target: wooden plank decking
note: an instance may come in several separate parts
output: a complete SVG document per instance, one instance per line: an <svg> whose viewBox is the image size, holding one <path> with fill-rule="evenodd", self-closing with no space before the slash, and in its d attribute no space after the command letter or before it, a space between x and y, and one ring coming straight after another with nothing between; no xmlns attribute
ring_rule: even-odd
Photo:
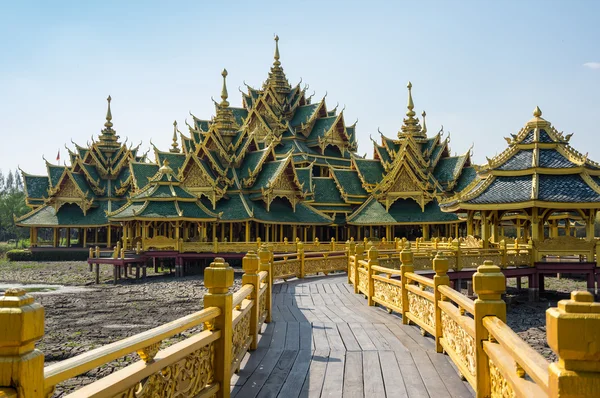
<svg viewBox="0 0 600 398"><path fill-rule="evenodd" d="M474 397L473 390L461 380L447 356L435 353L433 339L421 336L417 327L402 325L400 318L380 308L368 307L363 296L354 294L352 286L347 284L347 275L316 277L275 284L273 288L273 322L266 326L260 338L258 349L245 356L240 372L232 378L232 397L244 398L255 397L280 397L284 398L303 397Z"/></svg>

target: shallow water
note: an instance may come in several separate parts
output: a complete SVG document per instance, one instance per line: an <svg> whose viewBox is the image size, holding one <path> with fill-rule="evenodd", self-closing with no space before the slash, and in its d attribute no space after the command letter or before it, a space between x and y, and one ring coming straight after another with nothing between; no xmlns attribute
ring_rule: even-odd
<svg viewBox="0 0 600 398"><path fill-rule="evenodd" d="M11 288L20 288L24 289L27 293L34 294L53 294L76 293L88 292L94 290L85 287L69 286L60 285L42 284L30 284L8 283L0 283L0 294Z"/></svg>

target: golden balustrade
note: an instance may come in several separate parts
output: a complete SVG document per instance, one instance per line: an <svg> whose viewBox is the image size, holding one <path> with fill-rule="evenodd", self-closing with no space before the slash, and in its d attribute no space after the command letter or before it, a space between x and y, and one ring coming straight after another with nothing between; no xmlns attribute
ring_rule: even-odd
<svg viewBox="0 0 600 398"><path fill-rule="evenodd" d="M211 397L228 397L230 393L230 381L232 373L238 370L242 359L248 350L256 349L258 337L263 322L271 322L271 253L263 247L258 255L251 250L243 259L242 287L234 293L229 292L234 280L233 269L221 258L217 258L205 271L205 282L208 292L204 298L204 309L147 331L45 367L43 355L33 344L44 335L44 309L21 289L9 289L0 300L0 325L11 325L0 329L0 396L32 398L50 397L58 384L132 353L137 353L140 360L71 393L68 397L126 397L135 396L171 397L178 396ZM161 345L166 340L195 327L202 327L201 331L161 350Z"/></svg>
<svg viewBox="0 0 600 398"><path fill-rule="evenodd" d="M451 265L452 247L439 249L429 268L435 271L433 279L415 273L415 254L407 242L399 255L400 269L381 266L390 253L384 252L382 262L376 247L369 248L366 261L364 248L354 247L349 251L348 266L349 280L354 286L355 292L365 294L369 305L378 305L401 314L403 323L417 325L424 334L428 333L435 338L436 351L446 353L455 364L459 372L473 387L478 397L600 397L600 303L594 303L592 294L585 292L573 292L570 300L559 301L558 308L551 308L546 312L548 344L559 356L559 362L550 363L516 334L506 323L506 306L501 296L505 291L505 278L499 267L487 259L478 268L472 279L477 300L472 300L452 288L447 273ZM530 247L509 247L505 250L530 250Z"/></svg>

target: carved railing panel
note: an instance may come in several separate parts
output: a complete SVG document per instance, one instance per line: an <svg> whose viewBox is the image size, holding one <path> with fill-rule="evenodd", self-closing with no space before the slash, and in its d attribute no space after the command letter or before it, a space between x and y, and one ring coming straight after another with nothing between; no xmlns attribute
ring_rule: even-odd
<svg viewBox="0 0 600 398"><path fill-rule="evenodd" d="M380 304L385 305L390 305L396 308L396 310L401 310L402 306L402 299L401 286L378 279L373 280L374 286L374 297Z"/></svg>
<svg viewBox="0 0 600 398"><path fill-rule="evenodd" d="M273 262L273 278L280 278L286 276L292 276L300 274L301 260L297 258L289 259L285 256L283 260L277 260Z"/></svg>
<svg viewBox="0 0 600 398"><path fill-rule="evenodd" d="M338 256L330 257L326 254L322 257L317 259L309 258L305 258L305 274L311 274L321 272L327 273L328 272L343 270L346 270L347 266L347 257L343 256Z"/></svg>
<svg viewBox="0 0 600 398"><path fill-rule="evenodd" d="M409 291L408 294L409 311L411 315L421 322L427 326L431 328L435 328L435 312L434 303L426 298Z"/></svg>
<svg viewBox="0 0 600 398"><path fill-rule="evenodd" d="M490 377L490 381L491 397L514 398L518 397L517 396L511 385L508 382L506 378L504 378L498 367L494 364L492 360L489 360Z"/></svg>
<svg viewBox="0 0 600 398"><path fill-rule="evenodd" d="M236 369L244 354L247 350L251 342L250 329L250 319L251 313L249 307L242 316L241 315L233 327L232 342L232 371Z"/></svg>
<svg viewBox="0 0 600 398"><path fill-rule="evenodd" d="M144 380L114 396L116 398L163 398L197 396L203 393L207 393L211 390L217 390L213 385L215 350L212 342L179 361L164 368L158 372L153 374Z"/></svg>
<svg viewBox="0 0 600 398"><path fill-rule="evenodd" d="M443 311L441 314L442 334L445 349L448 351L452 350L455 355L452 355L452 359L460 361L469 372L472 377L474 378L476 374L476 368L475 339L453 319Z"/></svg>
<svg viewBox="0 0 600 398"><path fill-rule="evenodd" d="M368 276L367 271L363 268L358 268L359 276L358 286L360 291L366 294L368 291Z"/></svg>

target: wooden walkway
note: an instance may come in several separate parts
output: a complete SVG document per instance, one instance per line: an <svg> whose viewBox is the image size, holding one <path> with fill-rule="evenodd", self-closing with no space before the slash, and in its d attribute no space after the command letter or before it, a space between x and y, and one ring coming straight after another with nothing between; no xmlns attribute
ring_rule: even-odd
<svg viewBox="0 0 600 398"><path fill-rule="evenodd" d="M433 339L421 336L419 329L413 326L402 325L400 317L388 314L384 309L368 306L362 295L354 294L352 286L347 283L347 275L316 277L273 284L273 323L267 324L260 338L258 349L245 356L240 372L232 378L232 397L244 398L255 397L374 397L474 397L473 390L460 378L447 356L435 353Z"/></svg>

